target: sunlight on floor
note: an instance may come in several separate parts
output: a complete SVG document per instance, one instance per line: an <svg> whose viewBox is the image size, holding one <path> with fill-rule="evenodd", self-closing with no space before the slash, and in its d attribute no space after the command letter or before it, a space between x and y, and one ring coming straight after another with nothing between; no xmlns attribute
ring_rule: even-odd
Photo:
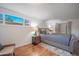
<svg viewBox="0 0 79 59"><path fill-rule="evenodd" d="M66 51L55 47L44 43L40 43L41 46L45 48L46 48L51 51L55 51L57 55L62 56L72 56L72 54L70 54L70 53Z"/></svg>

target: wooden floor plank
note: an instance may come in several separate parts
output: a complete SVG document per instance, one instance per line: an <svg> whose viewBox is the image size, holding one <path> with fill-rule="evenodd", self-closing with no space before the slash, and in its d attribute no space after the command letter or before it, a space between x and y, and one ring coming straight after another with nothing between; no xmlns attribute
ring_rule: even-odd
<svg viewBox="0 0 79 59"><path fill-rule="evenodd" d="M52 52L45 48L40 46L41 45L36 45L28 44L30 45L26 45L15 49L15 55L18 56L56 56L55 52L56 51Z"/></svg>

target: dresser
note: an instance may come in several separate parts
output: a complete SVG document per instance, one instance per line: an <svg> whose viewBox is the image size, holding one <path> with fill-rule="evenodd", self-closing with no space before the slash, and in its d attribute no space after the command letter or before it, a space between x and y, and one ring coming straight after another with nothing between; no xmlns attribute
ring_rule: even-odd
<svg viewBox="0 0 79 59"><path fill-rule="evenodd" d="M41 36L32 36L32 44L35 45L39 44L41 41Z"/></svg>

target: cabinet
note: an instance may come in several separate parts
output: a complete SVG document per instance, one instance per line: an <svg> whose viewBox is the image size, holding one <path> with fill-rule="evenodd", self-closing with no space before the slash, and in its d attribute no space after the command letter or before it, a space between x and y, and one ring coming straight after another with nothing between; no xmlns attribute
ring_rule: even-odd
<svg viewBox="0 0 79 59"><path fill-rule="evenodd" d="M32 44L35 45L39 44L41 41L41 36L32 36Z"/></svg>

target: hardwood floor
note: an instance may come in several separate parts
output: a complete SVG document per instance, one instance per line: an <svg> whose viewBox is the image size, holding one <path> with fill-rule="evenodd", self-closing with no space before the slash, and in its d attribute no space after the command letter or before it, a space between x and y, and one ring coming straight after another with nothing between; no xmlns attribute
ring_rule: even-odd
<svg viewBox="0 0 79 59"><path fill-rule="evenodd" d="M55 51L53 52L49 51L48 49L44 48L39 45L35 45L29 44L30 45L26 45L15 49L15 55L18 56L56 56Z"/></svg>

